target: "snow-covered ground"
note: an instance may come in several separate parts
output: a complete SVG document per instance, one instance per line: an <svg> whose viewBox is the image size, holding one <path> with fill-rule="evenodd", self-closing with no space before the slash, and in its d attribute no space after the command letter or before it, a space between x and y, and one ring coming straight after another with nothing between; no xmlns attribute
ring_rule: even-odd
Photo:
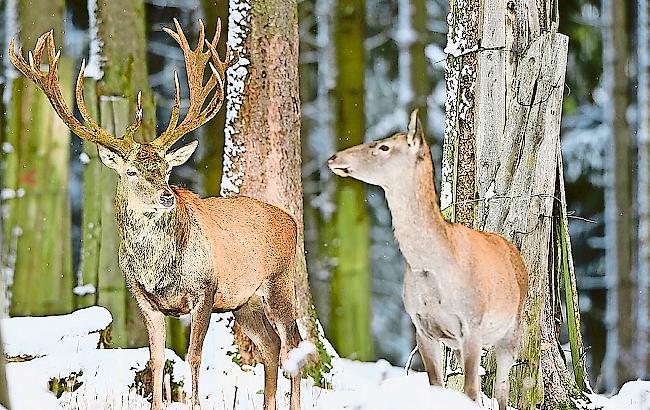
<svg viewBox="0 0 650 410"><path fill-rule="evenodd" d="M7 374L13 409L148 409L148 402L132 388L136 372L145 368L148 358L148 349L97 349L100 331L110 323L110 314L104 308L92 307L65 316L42 318L21 318L3 319L1 323L6 349L11 357L37 357L32 360L8 363ZM375 363L366 363L334 358L333 371L328 378L332 389L321 389L313 386L310 380L302 380L302 409L428 409L435 408L461 410L481 408L460 393L446 389L429 387L425 373L406 374L403 368L393 366L382 360ZM233 340L227 326L230 315L214 313L204 347L200 388L202 409L261 409L263 401L263 370L261 365L243 370L226 353L233 350ZM610 398L594 395L590 397L593 403L584 408L611 410L650 410L650 382L637 381L626 384L617 396ZM167 359L174 363L171 384L181 383L187 398L190 394L190 373L188 364L172 351L167 349ZM79 386L72 392L64 392L58 400L48 389L48 382L54 377L62 379L74 374L76 378L69 383ZM280 376L277 396L278 408L289 408L289 381ZM482 409L496 409L496 403L484 397ZM176 410L189 408L180 402L167 407Z"/></svg>

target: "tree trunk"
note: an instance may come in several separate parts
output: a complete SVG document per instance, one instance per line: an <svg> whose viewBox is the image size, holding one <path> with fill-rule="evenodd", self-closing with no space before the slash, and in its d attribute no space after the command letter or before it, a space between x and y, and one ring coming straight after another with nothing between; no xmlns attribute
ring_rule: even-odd
<svg viewBox="0 0 650 410"><path fill-rule="evenodd" d="M10 315L43 315L69 312L72 308L72 288L74 283L71 262L71 224L68 192L69 160L69 131L51 108L48 100L40 90L24 77L18 77L11 84L11 102L7 108L7 135L3 141L2 158L4 165L3 191L6 209L4 225L5 245L2 251L8 258L9 269L13 271L12 297ZM53 28L56 43L60 46L63 42L64 1L58 0L36 5L36 1L22 0L17 3L17 22L20 32L16 33L18 41L25 51L32 49L41 34ZM72 65L70 59L63 54L59 64L59 77L63 94L68 103L72 102Z"/></svg>
<svg viewBox="0 0 650 410"><path fill-rule="evenodd" d="M226 109L221 109L214 118L201 128L202 132L201 142L199 146L201 156L198 162L198 170L201 176L202 186L205 196L214 196L219 195L223 165L224 137L225 117ZM222 26L221 39L228 39L228 0L202 0L203 11L205 19L206 33L215 33L217 19L221 18ZM217 48L221 56L225 53L225 41L221 41Z"/></svg>
<svg viewBox="0 0 650 410"><path fill-rule="evenodd" d="M634 213L632 179L633 141L626 115L630 102L630 83L628 68L630 58L627 20L629 13L627 2L604 1L602 13L605 21L604 60L604 82L608 95L608 105L604 110L610 134L608 156L606 166L606 195L605 199L606 231L606 270L608 289L607 320L608 324L607 349L604 366L605 385L608 390L612 390L627 381L636 379L636 371L639 358L636 355L636 306L638 302L636 287L633 229L634 225Z"/></svg>
<svg viewBox="0 0 650 410"><path fill-rule="evenodd" d="M332 258L336 261L332 274L330 299L329 336L340 355L361 360L371 360L373 356L373 344L370 329L370 302L371 291L369 253L369 224L366 209L364 183L350 178L343 179L339 178L337 182L332 241L329 246ZM341 150L364 142L365 133L364 85L365 55L365 0L338 0L335 5L334 24L334 36L336 69L335 106L335 127L336 149Z"/></svg>
<svg viewBox="0 0 650 410"><path fill-rule="evenodd" d="M250 196L278 206L293 215L298 225L297 262L295 281L299 324L303 337L311 339L321 350L321 364L328 365L329 358L322 347L318 333L310 293L304 254L303 219L300 142L300 105L298 83L298 51L297 8L296 1L256 0L252 1L231 1L229 12L230 46L240 54L239 62L228 71L228 95L226 119L226 138L222 187L222 195L239 194ZM249 350L246 345L239 344L240 354ZM236 334L238 340L245 340L242 334ZM321 376L312 374L319 382Z"/></svg>
<svg viewBox="0 0 650 410"><path fill-rule="evenodd" d="M132 121L135 110L135 98L138 91L143 91L143 102L144 120L139 132L140 140L150 140L155 131L155 112L152 95L147 80L146 47L144 4L142 0L88 0L92 35L91 56L86 75L99 77L95 88L89 92L86 101L90 102L91 94L95 94L95 98L98 102L100 125L119 136ZM96 284L97 293L94 302L109 309L113 315L112 334L112 345L121 347L147 345L147 337L136 303L129 293L119 267L118 260L119 241L115 220L113 204L117 179L113 171L103 166L97 157L96 147L84 144L85 151L90 160L84 171L84 191L83 247L81 263L81 274L85 283ZM78 304L91 303L88 298Z"/></svg>
<svg viewBox="0 0 650 410"><path fill-rule="evenodd" d="M639 220L638 251L638 291L639 299L637 313L638 332L639 338L637 359L639 364L637 376L647 380L650 376L650 233L650 12L648 0L639 0L637 14L637 28L638 86L637 98L638 116L638 179L637 188Z"/></svg>
<svg viewBox="0 0 650 410"><path fill-rule="evenodd" d="M522 327L522 339L517 363L511 372L511 400L518 409L546 408L551 409L571 405L570 398L580 394L580 389L568 373L557 337L559 331L557 323L561 321L559 281L565 282L572 342L575 375L582 388L587 389L582 360L582 343L579 331L579 312L566 225L566 207L564 200L559 130L568 44L567 37L557 33L557 14L551 2L540 0L531 7L528 1L506 2L495 0L475 0L459 10L453 1L448 44L448 96L443 165L442 207L449 217L468 226L499 233L519 247L526 262L530 280ZM560 210L562 223L553 231L553 210ZM493 367L487 366L487 377L493 377ZM559 197L562 205L557 207L553 200Z"/></svg>

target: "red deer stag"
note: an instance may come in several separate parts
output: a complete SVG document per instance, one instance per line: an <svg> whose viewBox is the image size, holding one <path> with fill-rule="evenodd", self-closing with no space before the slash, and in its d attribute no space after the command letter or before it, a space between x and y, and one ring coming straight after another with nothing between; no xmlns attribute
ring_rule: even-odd
<svg viewBox="0 0 650 410"><path fill-rule="evenodd" d="M497 363L496 394L500 410L507 409L509 372L513 364L520 337L520 320L528 286L528 275L523 259L515 246L497 234L477 231L459 224L449 223L442 218L435 189L432 160L416 111L411 114L408 131L382 140L356 146L337 153L328 160L329 167L336 175L352 178L383 187L391 213L396 238L408 264L404 279L404 305L415 326L417 342L431 385L442 385L440 340L455 350L465 370L465 393L475 401L480 397L479 366L482 347L495 346Z"/></svg>
<svg viewBox="0 0 650 410"><path fill-rule="evenodd" d="M127 284L138 304L148 333L153 383L152 409L161 409L165 338L165 316L191 315L191 333L188 357L192 378L192 406L200 406L198 386L202 346L212 312L232 311L236 320L260 352L264 368L264 409L274 410L279 358L285 361L289 351L297 346L300 340L296 322L294 276L297 229L294 219L280 208L246 197L202 199L190 191L167 184L170 170L188 160L197 145L196 141L167 154L168 149L184 135L209 121L220 110L224 97L224 73L236 60L227 49L225 60L221 59L216 51L220 30L220 21L213 41L206 40L202 21L196 50L191 48L178 22L174 19L176 30L164 29L180 46L185 57L190 103L184 120L178 125L181 101L178 78L175 74L175 100L168 128L150 143L137 143L133 135L143 119L140 98L134 123L127 127L122 138L109 134L90 117L82 94L84 63L76 81L76 100L85 124L76 119L64 100L58 83L57 66L59 55L56 51L52 32L42 34L26 62L20 49L17 55L11 40L9 56L16 68L43 90L58 115L78 137L97 144L101 161L119 175L115 204L116 217L120 236L119 262ZM298 410L300 406L300 378L291 377L291 409ZM44 50L48 56L49 70L41 73L40 62ZM209 62L210 76L204 85L204 70Z"/></svg>

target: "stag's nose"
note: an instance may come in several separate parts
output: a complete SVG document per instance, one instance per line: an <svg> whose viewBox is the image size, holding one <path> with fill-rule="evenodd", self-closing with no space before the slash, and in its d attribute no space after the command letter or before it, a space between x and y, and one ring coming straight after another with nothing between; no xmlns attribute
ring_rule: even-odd
<svg viewBox="0 0 650 410"><path fill-rule="evenodd" d="M329 165L330 164L334 162L336 160L337 156L337 154L332 155L328 160Z"/></svg>
<svg viewBox="0 0 650 410"><path fill-rule="evenodd" d="M160 195L160 204L165 207L170 208L174 205L174 198L173 194L169 193L164 193Z"/></svg>

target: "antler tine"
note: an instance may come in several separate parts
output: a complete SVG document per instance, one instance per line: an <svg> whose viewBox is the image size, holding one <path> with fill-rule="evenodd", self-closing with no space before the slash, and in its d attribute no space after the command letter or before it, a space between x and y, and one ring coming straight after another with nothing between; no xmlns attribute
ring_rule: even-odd
<svg viewBox="0 0 650 410"><path fill-rule="evenodd" d="M218 56L216 49L216 45L219 39L221 25L219 20L217 24L217 31L211 43L205 39L205 26L199 19L199 41L195 49L191 48L178 21L174 19L176 31L167 28L163 29L178 43L184 54L189 91L190 104L187 112L181 123L177 126L180 109L180 93L177 77L175 73L176 98L168 128L151 144L161 149L167 149L176 141L185 134L199 127L211 119L218 111L223 101L223 78L224 72L227 68ZM211 68L211 74L205 86L203 82L205 68L212 58L214 64ZM204 108L206 99L218 84L218 89L214 91L212 98ZM204 51L206 44L208 49Z"/></svg>
<svg viewBox="0 0 650 410"><path fill-rule="evenodd" d="M76 92L80 110L88 125L86 126L76 119L70 108L66 104L61 91L58 80L57 68L60 56L60 51L57 52L54 41L53 31L49 31L39 38L33 52L29 51L29 63L24 59L21 47L16 55L13 37L9 42L9 58L15 67L45 93L56 113L62 120L78 137L104 146L115 151L124 156L128 155L133 146L132 141L118 139L99 127L90 117L83 103L83 96L80 97L83 79L78 78ZM48 71L42 73L40 66L42 54L46 47L48 56ZM82 78L83 67L80 76Z"/></svg>
<svg viewBox="0 0 650 410"><path fill-rule="evenodd" d="M134 122L127 127L124 135L124 139L133 143L134 139L133 137L136 131L142 123L143 116L142 101L142 93L140 90L137 95L136 103L137 107Z"/></svg>
<svg viewBox="0 0 650 410"><path fill-rule="evenodd" d="M179 118L180 112L181 99L180 92L180 88L177 71L174 72L175 92L175 97L170 119L168 126L164 134L170 134L175 128L177 124Z"/></svg>

